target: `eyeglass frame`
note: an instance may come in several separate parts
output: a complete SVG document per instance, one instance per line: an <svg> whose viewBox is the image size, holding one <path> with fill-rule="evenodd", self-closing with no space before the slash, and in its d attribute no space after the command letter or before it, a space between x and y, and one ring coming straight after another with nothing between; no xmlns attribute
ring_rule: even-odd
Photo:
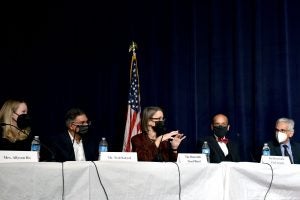
<svg viewBox="0 0 300 200"><path fill-rule="evenodd" d="M279 129L275 128L276 133L278 130L278 132L282 132L286 134L289 132L293 132L291 130Z"/></svg>
<svg viewBox="0 0 300 200"><path fill-rule="evenodd" d="M158 117L156 118L152 117L148 119L152 120L161 121L165 121L166 119L167 118Z"/></svg>
<svg viewBox="0 0 300 200"><path fill-rule="evenodd" d="M73 121L72 124L76 126L91 126L92 122L90 121L81 122L77 122Z"/></svg>

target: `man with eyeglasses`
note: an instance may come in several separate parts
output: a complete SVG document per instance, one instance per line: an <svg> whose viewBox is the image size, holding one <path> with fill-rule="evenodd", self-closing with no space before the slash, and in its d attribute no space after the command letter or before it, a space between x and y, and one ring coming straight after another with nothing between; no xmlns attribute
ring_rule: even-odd
<svg viewBox="0 0 300 200"><path fill-rule="evenodd" d="M276 121L275 132L275 140L268 142L272 156L288 156L291 163L294 164L299 164L300 162L300 143L295 142L291 140L294 134L294 127L295 123L294 120L287 118L280 118Z"/></svg>
<svg viewBox="0 0 300 200"><path fill-rule="evenodd" d="M61 134L55 137L54 141L52 143L51 148L55 158L55 162L74 161L93 161L98 160L98 141L92 138L88 137L89 128L91 124L85 112L78 108L73 108L66 112L65 119L65 123L67 130Z"/></svg>

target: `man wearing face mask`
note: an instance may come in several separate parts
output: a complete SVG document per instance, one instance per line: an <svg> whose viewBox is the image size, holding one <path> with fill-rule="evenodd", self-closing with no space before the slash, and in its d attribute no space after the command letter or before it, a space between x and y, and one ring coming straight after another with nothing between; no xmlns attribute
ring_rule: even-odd
<svg viewBox="0 0 300 200"><path fill-rule="evenodd" d="M56 162L73 161L93 161L98 160L98 141L89 137L89 134L88 134L90 126L91 125L85 112L78 108L72 108L66 113L65 118L65 123L67 130L63 133L55 137L54 141L52 142L51 146Z"/></svg>
<svg viewBox="0 0 300 200"><path fill-rule="evenodd" d="M213 163L219 163L223 161L229 161L238 162L240 161L240 157L238 153L238 148L237 144L232 141L228 139L228 134L230 127L227 116L223 114L218 114L213 117L211 125L212 135L208 136L198 145L198 150L202 146L204 141L208 141L207 142L210 148L210 162Z"/></svg>
<svg viewBox="0 0 300 200"><path fill-rule="evenodd" d="M138 160L141 161L161 161L159 162L175 161L177 160L178 150L180 144L183 139L185 139L185 136L176 131L167 132L164 122L164 115L162 109L159 107L147 107L143 110L142 125L142 133L136 135L131 138L132 150L133 152L137 152Z"/></svg>
<svg viewBox="0 0 300 200"><path fill-rule="evenodd" d="M300 144L295 142L291 140L294 134L294 120L286 118L280 118L276 121L275 132L275 141L272 141L268 143L270 148L271 154L273 156L288 156L291 162L292 163L296 164L300 164Z"/></svg>

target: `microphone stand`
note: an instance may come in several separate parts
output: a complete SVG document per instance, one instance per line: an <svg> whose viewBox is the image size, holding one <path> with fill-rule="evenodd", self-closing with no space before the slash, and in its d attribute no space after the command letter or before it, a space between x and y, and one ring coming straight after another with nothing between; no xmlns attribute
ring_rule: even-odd
<svg viewBox="0 0 300 200"><path fill-rule="evenodd" d="M159 162L163 162L164 161L160 147L162 142L163 136L162 134L161 137L162 135L158 148L157 161Z"/></svg>

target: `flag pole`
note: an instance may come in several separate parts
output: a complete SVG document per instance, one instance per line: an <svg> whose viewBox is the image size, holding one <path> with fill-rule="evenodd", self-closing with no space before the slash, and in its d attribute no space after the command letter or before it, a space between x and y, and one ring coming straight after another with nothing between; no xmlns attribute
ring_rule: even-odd
<svg viewBox="0 0 300 200"><path fill-rule="evenodd" d="M141 119L140 114L141 116L140 97L140 92L139 79L136 54L137 46L137 45L133 40L129 47L129 53L133 52L132 53L131 63L130 68L130 81L129 88L128 103L128 107L126 123L124 137L123 148L122 152L130 152L132 149L131 142L131 138L136 135L140 133L141 133Z"/></svg>

